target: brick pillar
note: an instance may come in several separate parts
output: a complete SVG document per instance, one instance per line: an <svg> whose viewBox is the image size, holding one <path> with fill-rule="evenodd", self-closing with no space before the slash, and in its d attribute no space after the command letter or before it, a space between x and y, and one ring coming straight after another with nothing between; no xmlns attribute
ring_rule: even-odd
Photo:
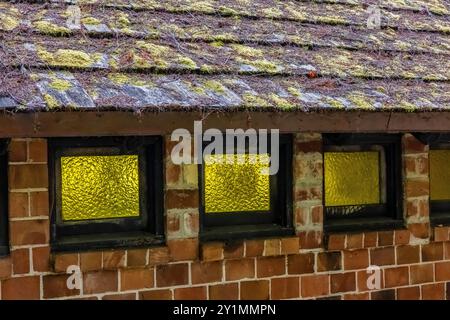
<svg viewBox="0 0 450 320"><path fill-rule="evenodd" d="M404 197L404 214L406 223L408 228L411 232L411 237L410 241L413 243L427 242L430 236L429 211L429 170L428 155L429 147L423 144L411 134L405 134L402 139L403 153L403 167Z"/></svg>
<svg viewBox="0 0 450 320"><path fill-rule="evenodd" d="M11 278L2 283L2 299L16 298L27 299L41 299L39 272L49 271L49 210L48 187L47 150L46 140L38 139L13 139L9 147L9 208L11 259L12 265Z"/></svg>
<svg viewBox="0 0 450 320"><path fill-rule="evenodd" d="M165 184L166 234L172 260L176 261L181 260L196 259L198 255L199 212L198 166L194 164L175 165L171 159L171 154L172 148L179 142L174 142L170 141L170 136L165 136L166 151L165 162Z"/></svg>
<svg viewBox="0 0 450 320"><path fill-rule="evenodd" d="M294 193L294 221L296 232L300 239L300 249L309 249L321 247L323 230L323 164L322 145L322 139L320 134L302 133L295 135L294 143L294 167L293 171Z"/></svg>

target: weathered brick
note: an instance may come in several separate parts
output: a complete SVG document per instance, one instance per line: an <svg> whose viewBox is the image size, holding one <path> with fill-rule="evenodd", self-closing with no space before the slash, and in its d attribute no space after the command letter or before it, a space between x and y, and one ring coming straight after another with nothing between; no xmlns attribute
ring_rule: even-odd
<svg viewBox="0 0 450 320"><path fill-rule="evenodd" d="M0 279L8 278L11 276L12 272L12 261L11 257L4 257L0 258Z"/></svg>
<svg viewBox="0 0 450 320"><path fill-rule="evenodd" d="M29 154L28 161L31 162L47 162L47 140L45 139L34 139L30 141L29 142Z"/></svg>
<svg viewBox="0 0 450 320"><path fill-rule="evenodd" d="M165 290L159 290L143 291L139 292L139 299L142 300L173 300L172 291L168 289Z"/></svg>
<svg viewBox="0 0 450 320"><path fill-rule="evenodd" d="M330 275L331 279L330 278L331 288L331 293L343 292L354 291L356 290L356 273L354 272L350 272L348 273L344 273L332 274Z"/></svg>
<svg viewBox="0 0 450 320"><path fill-rule="evenodd" d="M429 225L428 223L414 223L412 224L408 224L408 228L413 236L420 239L426 239L428 238L430 234L430 230Z"/></svg>
<svg viewBox="0 0 450 320"><path fill-rule="evenodd" d="M296 237L293 237L289 238L282 238L281 241L281 254L295 254L299 252L299 239Z"/></svg>
<svg viewBox="0 0 450 320"><path fill-rule="evenodd" d="M349 249L359 249L363 247L363 234L361 233L357 233L359 234L349 234L347 235L346 248Z"/></svg>
<svg viewBox="0 0 450 320"><path fill-rule="evenodd" d="M222 275L223 271L222 262L220 261L216 261L214 262L195 262L191 264L191 276L193 284L198 284L212 282L218 282L222 280Z"/></svg>
<svg viewBox="0 0 450 320"><path fill-rule="evenodd" d="M75 288L76 289L68 289L67 282L70 275L48 275L43 277L43 295L44 299L73 296L76 296L80 294L80 290Z"/></svg>
<svg viewBox="0 0 450 320"><path fill-rule="evenodd" d="M376 232L368 232L364 234L364 248L376 247L377 245L378 237L378 233Z"/></svg>
<svg viewBox="0 0 450 320"><path fill-rule="evenodd" d="M312 253L304 253L306 254L289 255L288 258L288 274L302 274L313 273L314 271L314 254Z"/></svg>
<svg viewBox="0 0 450 320"><path fill-rule="evenodd" d="M369 253L367 249L360 249L358 250L346 251L342 252L344 253L344 269L346 270L350 270L367 268L369 264Z"/></svg>
<svg viewBox="0 0 450 320"><path fill-rule="evenodd" d="M443 248L443 243L437 242L439 243L431 243L426 245L422 245L422 261L427 262L427 261L431 261L442 260L444 255Z"/></svg>
<svg viewBox="0 0 450 320"><path fill-rule="evenodd" d="M434 277L433 274L434 272L433 268L433 264L429 263L431 264L422 264L414 265L410 266L410 278L411 284L419 284L429 282L433 282Z"/></svg>
<svg viewBox="0 0 450 320"><path fill-rule="evenodd" d="M176 209L195 208L199 208L199 197L198 190L170 190L170 189L166 191L166 205L167 209Z"/></svg>
<svg viewBox="0 0 450 320"><path fill-rule="evenodd" d="M138 269L131 269L121 270L120 274L121 284L121 291L135 290L147 288L152 288L154 285L154 268L140 268Z"/></svg>
<svg viewBox="0 0 450 320"><path fill-rule="evenodd" d="M30 215L33 216L49 216L49 196L47 191L41 191L37 192L31 192L30 195Z"/></svg>
<svg viewBox="0 0 450 320"><path fill-rule="evenodd" d="M30 272L30 250L27 248L23 249L17 249L12 251L11 254L12 259L13 263L13 273L16 274L26 274Z"/></svg>
<svg viewBox="0 0 450 320"><path fill-rule="evenodd" d="M307 276L301 276L301 297L312 297L328 295L329 291L330 280L328 275L311 275Z"/></svg>
<svg viewBox="0 0 450 320"><path fill-rule="evenodd" d="M318 272L329 271L333 271L340 270L342 266L341 265L342 255L341 257L341 252L320 252L317 256L317 270Z"/></svg>
<svg viewBox="0 0 450 320"><path fill-rule="evenodd" d="M416 263L420 262L420 246L414 246L405 245L401 246L397 246L396 248L397 254L397 264L407 264Z"/></svg>
<svg viewBox="0 0 450 320"><path fill-rule="evenodd" d="M24 245L47 244L49 241L49 221L46 219L35 220L13 221L10 222L11 245L16 246Z"/></svg>
<svg viewBox="0 0 450 320"><path fill-rule="evenodd" d="M382 289L384 288L384 284L383 279L384 278L382 270L379 271L380 281L381 282L377 283L375 278L373 276L375 275L374 271L368 272L366 270L362 271L358 271L357 273L357 277L358 291L362 291L375 290ZM369 281L369 285L375 285L379 284L381 286L378 288L369 288L368 285L368 279ZM370 281L369 279L370 276Z"/></svg>
<svg viewBox="0 0 450 320"><path fill-rule="evenodd" d="M262 256L264 251L264 240L249 240L245 241L245 248L246 246L245 253L246 257L253 257Z"/></svg>
<svg viewBox="0 0 450 320"><path fill-rule="evenodd" d="M328 249L329 250L341 250L345 249L345 241L346 237L345 234L331 234L328 239L328 245L327 243Z"/></svg>
<svg viewBox="0 0 450 320"><path fill-rule="evenodd" d="M257 277L260 278L273 276L280 275L284 275L286 272L286 259L284 255L279 257L265 257L257 258Z"/></svg>
<svg viewBox="0 0 450 320"><path fill-rule="evenodd" d="M322 236L323 236L322 232L318 231L310 231L306 232L302 232L298 234L300 246L301 249L313 249L320 248L322 245Z"/></svg>
<svg viewBox="0 0 450 320"><path fill-rule="evenodd" d="M127 250L127 266L132 267L138 267L145 266L147 262L147 249L131 249Z"/></svg>
<svg viewBox="0 0 450 320"><path fill-rule="evenodd" d="M207 261L213 261L222 260L223 258L223 243L219 242L214 242L216 243L211 243L203 244L201 250L202 255L201 253L202 260Z"/></svg>
<svg viewBox="0 0 450 320"><path fill-rule="evenodd" d="M23 277L13 278L7 279L2 281L1 290L1 296L3 300L38 300L40 297L40 280L39 276L31 276L27 277Z"/></svg>
<svg viewBox="0 0 450 320"><path fill-rule="evenodd" d="M240 286L241 298L243 300L268 300L270 295L269 290L269 280L255 280L253 281L244 281L240 282Z"/></svg>
<svg viewBox="0 0 450 320"><path fill-rule="evenodd" d="M75 253L69 253L65 254L56 254L54 257L53 268L55 272L61 272L65 273L66 272L68 267L74 265L78 266L79 264L79 255Z"/></svg>
<svg viewBox="0 0 450 320"><path fill-rule="evenodd" d="M264 251L263 255L266 256L270 256L279 255L281 251L281 246L280 239L268 239L270 240L265 240L264 245Z"/></svg>
<svg viewBox="0 0 450 320"><path fill-rule="evenodd" d="M10 192L9 195L9 214L10 218L26 217L29 216L29 210L28 193L16 192Z"/></svg>
<svg viewBox="0 0 450 320"><path fill-rule="evenodd" d="M33 269L34 271L39 272L45 272L50 271L50 248L51 247L48 246L44 247L37 247L32 249Z"/></svg>
<svg viewBox="0 0 450 320"><path fill-rule="evenodd" d="M421 287L422 291L422 300L444 300L445 298L445 288L444 283L435 283L431 284L427 284Z"/></svg>
<svg viewBox="0 0 450 320"><path fill-rule="evenodd" d="M394 232L392 231L382 231L378 232L378 245L381 246L389 246L394 244Z"/></svg>
<svg viewBox="0 0 450 320"><path fill-rule="evenodd" d="M285 299L298 298L300 294L299 289L299 277L290 277L288 278L277 278L271 279L271 299Z"/></svg>
<svg viewBox="0 0 450 320"><path fill-rule="evenodd" d="M92 271L101 270L102 268L102 263L103 259L102 252L83 252L85 253L80 253L80 267L81 271L85 272L86 271Z"/></svg>
<svg viewBox="0 0 450 320"><path fill-rule="evenodd" d="M209 299L212 300L237 300L239 297L239 287L238 283L227 283L223 284L213 285L209 286Z"/></svg>
<svg viewBox="0 0 450 320"><path fill-rule="evenodd" d="M48 188L48 172L47 165L41 164L22 164L20 165L10 165L9 168L8 180L10 189L40 188Z"/></svg>
<svg viewBox="0 0 450 320"><path fill-rule="evenodd" d="M132 300L136 300L136 293L124 293L120 294L108 294L103 296L102 299L103 300L123 300L127 301Z"/></svg>
<svg viewBox="0 0 450 320"><path fill-rule="evenodd" d="M84 294L91 294L107 292L116 291L118 290L118 275L116 271L97 271L95 272L83 273L83 290Z"/></svg>
<svg viewBox="0 0 450 320"><path fill-rule="evenodd" d="M243 279L254 278L255 274L255 259L251 258L244 258L246 259L231 260L225 261L225 272L227 281L239 280Z"/></svg>
<svg viewBox="0 0 450 320"><path fill-rule="evenodd" d="M168 247L164 246L166 247L150 248L148 251L148 264L151 265L156 265L168 263L170 259L170 255Z"/></svg>
<svg viewBox="0 0 450 320"><path fill-rule="evenodd" d="M242 258L244 255L244 243L242 242L236 242L238 243L233 243L225 244L224 247L224 259L235 259Z"/></svg>
<svg viewBox="0 0 450 320"><path fill-rule="evenodd" d="M107 270L111 269L114 270L118 268L125 267L126 258L126 254L125 250L117 250L113 251L104 251L103 254L103 268Z"/></svg>
<svg viewBox="0 0 450 320"><path fill-rule="evenodd" d="M205 286L200 286L202 287L197 287L179 288L174 290L174 299L177 300L206 300L207 295Z"/></svg>
<svg viewBox="0 0 450 320"><path fill-rule="evenodd" d="M411 134L406 134L402 137L402 141L403 149L406 154L423 153L428 151L428 145L424 144L417 139Z"/></svg>
<svg viewBox="0 0 450 320"><path fill-rule="evenodd" d="M394 268L389 268L384 270L385 283L385 287L388 288L395 287L404 286L409 284L409 272L408 267L396 267Z"/></svg>
<svg viewBox="0 0 450 320"><path fill-rule="evenodd" d="M370 294L367 292L363 293L356 293L344 294L344 300L369 300L370 298Z"/></svg>
<svg viewBox="0 0 450 320"><path fill-rule="evenodd" d="M404 245L409 244L410 240L410 236L411 234L409 230L395 230L394 241L396 246L397 245Z"/></svg>
<svg viewBox="0 0 450 320"><path fill-rule="evenodd" d="M411 179L406 181L405 188L405 195L407 198L412 197L416 197L425 196L429 195L429 182L427 179L423 180L411 180Z"/></svg>
<svg viewBox="0 0 450 320"><path fill-rule="evenodd" d="M390 289L386 290L376 291L371 292L371 300L395 300L395 289Z"/></svg>
<svg viewBox="0 0 450 320"><path fill-rule="evenodd" d="M384 248L377 248L371 249L370 253L370 257L371 265L376 265L380 266L385 265L391 265L395 264L395 248L393 247L386 247Z"/></svg>
<svg viewBox="0 0 450 320"><path fill-rule="evenodd" d="M415 287L410 287L398 288L397 291L397 300L419 300L420 298L420 287L418 286L413 286Z"/></svg>
<svg viewBox="0 0 450 320"><path fill-rule="evenodd" d="M449 241L450 239L450 228L448 227L435 227L434 230L434 241L438 242Z"/></svg>
<svg viewBox="0 0 450 320"><path fill-rule="evenodd" d="M9 162L26 162L27 160L27 141L23 140L14 140L14 139L9 143L8 158Z"/></svg>
<svg viewBox="0 0 450 320"><path fill-rule="evenodd" d="M161 265L156 267L156 282L158 287L166 287L180 285L184 285L188 283L189 275L189 269L187 263L179 263L181 264Z"/></svg>
<svg viewBox="0 0 450 320"><path fill-rule="evenodd" d="M436 281L450 281L450 262L449 261L445 262L435 263L435 273Z"/></svg>

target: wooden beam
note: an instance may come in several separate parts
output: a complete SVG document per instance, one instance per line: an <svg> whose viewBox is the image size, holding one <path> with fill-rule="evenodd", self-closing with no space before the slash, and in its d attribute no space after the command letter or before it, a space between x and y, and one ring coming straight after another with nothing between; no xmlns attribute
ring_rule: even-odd
<svg viewBox="0 0 450 320"><path fill-rule="evenodd" d="M108 112L86 112L72 111L66 112L6 113L0 113L0 137L49 137L72 136L148 135L167 134L178 128L186 128L192 132L194 121L203 120L203 129L214 128L222 129L233 128L278 129L282 132L403 132L426 131L450 131L450 112L418 113L356 112L330 112L314 113L292 112L215 112L211 113L193 112L168 112L136 114L131 112L114 111Z"/></svg>

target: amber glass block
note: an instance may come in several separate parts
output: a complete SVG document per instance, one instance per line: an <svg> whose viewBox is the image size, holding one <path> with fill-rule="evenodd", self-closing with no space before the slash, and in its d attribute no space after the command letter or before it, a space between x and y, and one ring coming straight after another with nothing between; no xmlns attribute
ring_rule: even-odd
<svg viewBox="0 0 450 320"><path fill-rule="evenodd" d="M122 156L74 156L61 158L62 182L62 217L64 221L98 219L133 217L139 216L139 176L138 155L124 155Z"/></svg>
<svg viewBox="0 0 450 320"><path fill-rule="evenodd" d="M379 153L370 151L368 152L327 152L324 157L325 165L325 202L326 206L339 206L354 205L375 204L380 203L380 172Z"/></svg>
<svg viewBox="0 0 450 320"><path fill-rule="evenodd" d="M205 213L231 212L256 211L270 211L270 176L261 173L263 169L268 169L270 164L268 154L250 154L235 155L229 154L225 155L210 155L205 157L204 171L205 187Z"/></svg>
<svg viewBox="0 0 450 320"><path fill-rule="evenodd" d="M450 200L450 150L430 150L429 160L430 162L430 200Z"/></svg>

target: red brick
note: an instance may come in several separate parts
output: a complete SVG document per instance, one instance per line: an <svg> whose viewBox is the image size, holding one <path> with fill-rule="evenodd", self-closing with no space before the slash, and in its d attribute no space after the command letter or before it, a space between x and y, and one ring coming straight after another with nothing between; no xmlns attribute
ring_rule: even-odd
<svg viewBox="0 0 450 320"><path fill-rule="evenodd" d="M209 299L212 300L237 300L239 297L239 287L238 283L225 283L227 284L223 284L213 285L209 287Z"/></svg>
<svg viewBox="0 0 450 320"><path fill-rule="evenodd" d="M182 176L181 165L176 165L170 162L166 163L165 172L165 177L167 186L168 185L177 185L181 183L182 183Z"/></svg>
<svg viewBox="0 0 450 320"><path fill-rule="evenodd" d="M170 255L168 247L160 247L156 248L152 248L148 249L148 264L151 265L156 265L168 263L170 259Z"/></svg>
<svg viewBox="0 0 450 320"><path fill-rule="evenodd" d="M402 286L408 285L409 283L409 272L408 267L397 267L395 268L389 268L384 270L385 275L385 287L388 288Z"/></svg>
<svg viewBox="0 0 450 320"><path fill-rule="evenodd" d="M33 216L49 216L49 196L47 191L43 191L39 192L31 192L30 195L30 215Z"/></svg>
<svg viewBox="0 0 450 320"><path fill-rule="evenodd" d="M314 271L314 254L312 253L304 253L306 254L302 254L292 255L288 256L288 274L302 274L313 273Z"/></svg>
<svg viewBox="0 0 450 320"><path fill-rule="evenodd" d="M289 278L276 278L271 280L271 299L283 299L298 298L300 294L299 291L299 277L291 277Z"/></svg>
<svg viewBox="0 0 450 320"><path fill-rule="evenodd" d="M295 147L298 152L310 153L317 152L321 152L322 150L322 141L318 140L319 141L310 141L302 142L304 141L299 142L295 142Z"/></svg>
<svg viewBox="0 0 450 320"><path fill-rule="evenodd" d="M331 234L328 239L328 250L341 250L345 249L345 234Z"/></svg>
<svg viewBox="0 0 450 320"><path fill-rule="evenodd" d="M16 274L25 274L30 272L30 252L28 248L24 249L20 249L14 250L11 253L11 255L13 263L13 273Z"/></svg>
<svg viewBox="0 0 450 320"><path fill-rule="evenodd" d="M322 232L318 231L309 231L307 232L303 232L298 235L299 236L300 248L303 249L311 249L320 248L322 244L322 236L323 236Z"/></svg>
<svg viewBox="0 0 450 320"><path fill-rule="evenodd" d="M27 159L31 162L47 162L47 141L44 139L34 139L29 142L29 159Z"/></svg>
<svg viewBox="0 0 450 320"><path fill-rule="evenodd" d="M378 246L389 246L394 244L394 232L392 231L381 231L379 232L378 233Z"/></svg>
<svg viewBox="0 0 450 320"><path fill-rule="evenodd" d="M211 243L203 244L201 250L202 255L202 260L207 261L213 261L222 260L223 258L223 243L217 242L215 243Z"/></svg>
<svg viewBox="0 0 450 320"><path fill-rule="evenodd" d="M11 245L15 246L26 245L44 244L48 244L49 240L49 220L26 220L24 221L11 221L10 223Z"/></svg>
<svg viewBox="0 0 450 320"><path fill-rule="evenodd" d="M446 262L436 263L435 266L435 273L436 281L450 281L450 261L448 261Z"/></svg>
<svg viewBox="0 0 450 320"><path fill-rule="evenodd" d="M407 180L406 182L406 186L405 190L406 194L405 195L407 198L414 197L426 196L429 195L429 181L427 180Z"/></svg>
<svg viewBox="0 0 450 320"><path fill-rule="evenodd" d="M397 252L397 264L407 264L416 263L420 262L420 246L416 246L402 245L404 246L399 246L396 248Z"/></svg>
<svg viewBox="0 0 450 320"><path fill-rule="evenodd" d="M361 249L357 250L349 251L344 251L344 269L347 270L351 270L367 268L369 264L369 254L367 249Z"/></svg>
<svg viewBox="0 0 450 320"><path fill-rule="evenodd" d="M156 267L156 282L158 287L166 287L180 285L184 285L188 283L189 273L188 263L180 263L182 264L161 265Z"/></svg>
<svg viewBox="0 0 450 320"><path fill-rule="evenodd" d="M395 289L391 289L387 290L375 291L371 292L371 300L395 300Z"/></svg>
<svg viewBox="0 0 450 320"><path fill-rule="evenodd" d="M80 294L80 289L68 289L67 282L70 275L49 275L43 277L43 296L45 299L62 297L75 296Z"/></svg>
<svg viewBox="0 0 450 320"><path fill-rule="evenodd" d="M394 241L396 245L404 245L409 244L410 238L410 234L411 234L409 230L396 230L394 236Z"/></svg>
<svg viewBox="0 0 450 320"><path fill-rule="evenodd" d="M33 270L37 272L45 272L50 271L50 247L46 246L47 247L40 247L34 248L32 249L33 265Z"/></svg>
<svg viewBox="0 0 450 320"><path fill-rule="evenodd" d="M22 217L26 217L29 216L29 212L28 193L24 193L10 192L9 195L9 216L12 218Z"/></svg>
<svg viewBox="0 0 450 320"><path fill-rule="evenodd" d="M269 280L256 280L254 281L246 281L240 282L240 286L241 298L243 300L269 300Z"/></svg>
<svg viewBox="0 0 450 320"><path fill-rule="evenodd" d="M358 271L357 274L358 291L365 291L378 289L378 288L373 289L369 289L367 285L367 280L368 282L369 277L371 277L370 285L375 284L373 280L374 271L372 271L368 273L367 270L363 270L365 271ZM379 282L380 287L379 289L383 289L384 288L383 279L383 271L380 269L379 273L380 277L380 284Z"/></svg>
<svg viewBox="0 0 450 320"><path fill-rule="evenodd" d="M176 209L195 208L199 208L199 197L198 190L166 190L166 203L167 209Z"/></svg>
<svg viewBox="0 0 450 320"><path fill-rule="evenodd" d="M80 267L81 271L85 272L86 271L92 271L101 270L102 268L102 260L103 262L102 252L86 252L80 254Z"/></svg>
<svg viewBox="0 0 450 320"><path fill-rule="evenodd" d="M196 260L198 256L199 248L198 239L178 239L176 240L172 240L168 241L169 252L172 261Z"/></svg>
<svg viewBox="0 0 450 320"><path fill-rule="evenodd" d="M421 264L419 265L414 265L410 266L410 278L411 284L419 284L429 282L433 282L434 277L433 276L434 271L433 268L433 264Z"/></svg>
<svg viewBox="0 0 450 320"><path fill-rule="evenodd" d="M415 286L413 287L398 288L397 290L397 300L420 300L420 287L418 286Z"/></svg>
<svg viewBox="0 0 450 320"><path fill-rule="evenodd" d="M424 239L428 238L430 234L429 225L428 223L417 223L413 224L408 224L408 228L413 236L417 238Z"/></svg>
<svg viewBox="0 0 450 320"><path fill-rule="evenodd" d="M402 141L403 147L405 151L404 152L408 154L421 153L427 152L428 151L428 147L417 139L412 135L410 134L406 134L405 136L404 134Z"/></svg>
<svg viewBox="0 0 450 320"><path fill-rule="evenodd" d="M322 224L323 222L323 206L316 206L311 208L311 219L313 224Z"/></svg>
<svg viewBox="0 0 450 320"><path fill-rule="evenodd" d="M369 300L370 298L370 294L367 292L363 293L357 293L345 294L344 296L344 300Z"/></svg>
<svg viewBox="0 0 450 320"><path fill-rule="evenodd" d="M27 160L27 141L23 140L12 140L9 145L8 156L8 161L11 162L26 162Z"/></svg>
<svg viewBox="0 0 450 320"><path fill-rule="evenodd" d="M238 242L240 243L225 244L224 249L224 259L235 259L242 258L244 255L244 243L242 242Z"/></svg>
<svg viewBox="0 0 450 320"><path fill-rule="evenodd" d="M286 274L286 259L284 255L280 257L271 257L257 258L257 277L260 278Z"/></svg>
<svg viewBox="0 0 450 320"><path fill-rule="evenodd" d="M167 289L168 290L160 290L144 291L140 291L139 296L140 300L171 300L173 299L171 290Z"/></svg>
<svg viewBox="0 0 450 320"><path fill-rule="evenodd" d="M99 271L97 272L83 273L83 289L84 294L91 294L107 292L116 291L118 290L118 276L116 271Z"/></svg>
<svg viewBox="0 0 450 320"><path fill-rule="evenodd" d="M212 282L218 282L222 280L222 271L223 269L221 261L216 261L214 262L195 262L191 264L191 271L192 283L195 284L205 283Z"/></svg>
<svg viewBox="0 0 450 320"><path fill-rule="evenodd" d="M281 244L280 239L269 239L264 241L264 250L263 255L265 256L269 256L280 255L281 249Z"/></svg>
<svg viewBox="0 0 450 320"><path fill-rule="evenodd" d="M40 280L39 276L31 276L29 277L25 277L13 278L2 281L1 290L1 296L3 300L38 300L40 297Z"/></svg>
<svg viewBox="0 0 450 320"><path fill-rule="evenodd" d="M429 204L428 200L420 199L408 199L406 202L406 216L409 217L413 216L418 217L428 217L429 215Z"/></svg>
<svg viewBox="0 0 450 320"><path fill-rule="evenodd" d="M207 296L206 289L205 285L201 287L197 287L179 288L174 290L174 299L177 300L206 300Z"/></svg>
<svg viewBox="0 0 450 320"><path fill-rule="evenodd" d="M352 272L348 273L345 273L331 274L331 280L330 278L331 288L331 292L333 293L342 292L355 291L356 289L356 273Z"/></svg>
<svg viewBox="0 0 450 320"><path fill-rule="evenodd" d="M102 300L123 300L127 301L132 300L136 300L136 293L125 293L121 294L116 294L104 295L102 298Z"/></svg>
<svg viewBox="0 0 450 320"><path fill-rule="evenodd" d="M103 254L103 268L107 270L110 269L114 270L121 267L125 267L126 256L126 252L123 250L117 250L113 251L104 251Z"/></svg>
<svg viewBox="0 0 450 320"><path fill-rule="evenodd" d="M296 237L293 237L289 238L282 238L281 241L281 254L297 254L299 251L300 246L299 245L299 239Z"/></svg>
<svg viewBox="0 0 450 320"><path fill-rule="evenodd" d="M309 276L305 276L301 277L301 297L310 297L323 296L329 294L329 287L330 281L328 275L313 275Z"/></svg>
<svg viewBox="0 0 450 320"><path fill-rule="evenodd" d="M342 259L341 252L320 252L317 256L317 270L318 272L329 271L334 271L342 269L341 262Z"/></svg>
<svg viewBox="0 0 450 320"><path fill-rule="evenodd" d="M449 242L445 242L444 245L444 251L445 259L450 260L450 240Z"/></svg>
<svg viewBox="0 0 450 320"><path fill-rule="evenodd" d="M229 260L225 262L225 272L227 281L237 280L249 278L254 278L255 274L255 260L252 258L248 258L244 259L234 260Z"/></svg>
<svg viewBox="0 0 450 320"><path fill-rule="evenodd" d="M53 264L55 273L56 272L61 272L66 273L68 267L74 265L78 266L79 264L79 258L78 254L73 253L69 253L67 254L57 254L54 256L54 260Z"/></svg>
<svg viewBox="0 0 450 320"><path fill-rule="evenodd" d="M7 278L8 278L11 276L12 272L12 261L11 257L6 257L4 258L0 258L0 279Z"/></svg>
<svg viewBox="0 0 450 320"><path fill-rule="evenodd" d="M445 288L444 283L435 283L433 284L422 285L422 300L445 300Z"/></svg>
<svg viewBox="0 0 450 320"><path fill-rule="evenodd" d="M168 215L166 220L167 222L167 232L169 235L180 232L181 228L181 220L180 222L181 217L178 215Z"/></svg>
<svg viewBox="0 0 450 320"><path fill-rule="evenodd" d="M151 288L154 286L154 272L153 268L148 269L140 268L138 269L133 269L121 270L120 274L121 284L121 291L136 290L138 289Z"/></svg>
<svg viewBox="0 0 450 320"><path fill-rule="evenodd" d="M10 190L11 189L40 188L48 188L48 174L47 165L39 164L25 164L23 165L10 165L8 178Z"/></svg>
<svg viewBox="0 0 450 320"><path fill-rule="evenodd" d="M127 251L127 266L130 267L141 267L146 265L147 261L147 249L131 249Z"/></svg>
<svg viewBox="0 0 450 320"><path fill-rule="evenodd" d="M395 251L394 247L387 247L383 248L377 248L371 249L370 255L371 265L376 265L380 266L385 265L391 265L395 264Z"/></svg>
<svg viewBox="0 0 450 320"><path fill-rule="evenodd" d="M438 242L449 241L450 239L450 228L448 227L435 227L434 232L434 241Z"/></svg>
<svg viewBox="0 0 450 320"><path fill-rule="evenodd" d="M364 248L375 247L377 246L378 237L378 233L376 232L369 232L364 234Z"/></svg>
<svg viewBox="0 0 450 320"><path fill-rule="evenodd" d="M264 240L247 240L245 243L246 248L245 253L246 257L253 257L262 256L264 251Z"/></svg>
<svg viewBox="0 0 450 320"><path fill-rule="evenodd" d="M431 261L442 260L444 255L443 252L443 243L429 243L431 244L423 245L422 248L422 261L427 262L427 261Z"/></svg>
<svg viewBox="0 0 450 320"><path fill-rule="evenodd" d="M349 249L359 249L363 247L363 234L361 233L357 233L359 234L349 234L347 235L347 239L346 248Z"/></svg>

